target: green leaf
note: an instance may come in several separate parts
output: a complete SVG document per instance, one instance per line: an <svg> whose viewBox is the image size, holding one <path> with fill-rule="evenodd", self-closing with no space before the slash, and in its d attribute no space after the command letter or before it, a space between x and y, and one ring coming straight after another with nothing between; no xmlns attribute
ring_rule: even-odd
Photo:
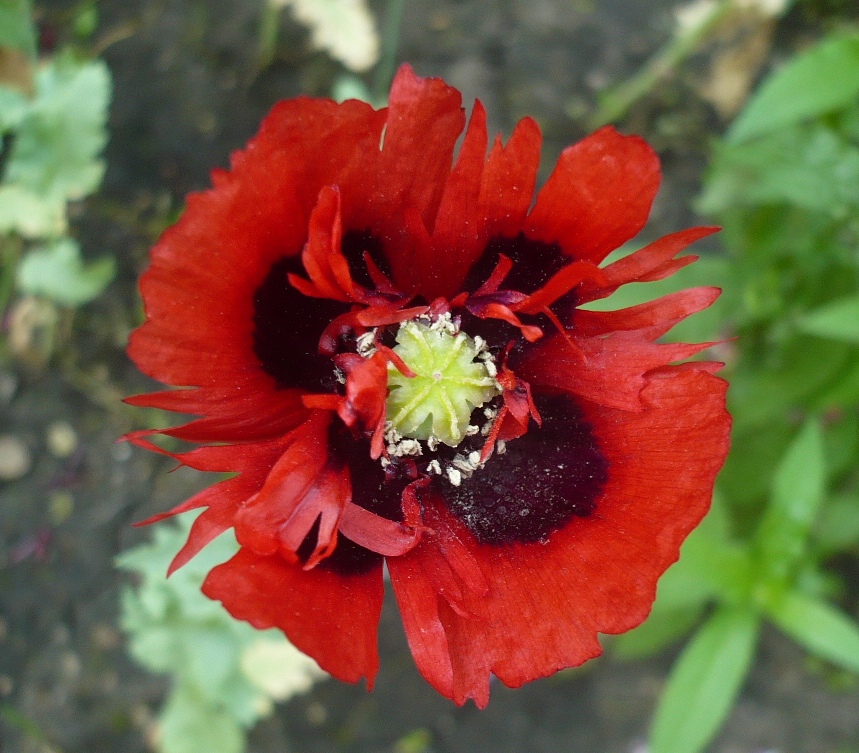
<svg viewBox="0 0 859 753"><path fill-rule="evenodd" d="M0 85L0 133L11 130L17 127L23 119L29 110L30 104L27 98L19 91Z"/></svg>
<svg viewBox="0 0 859 753"><path fill-rule="evenodd" d="M18 185L0 185L0 234L14 232L25 238L32 239L54 237L63 233L66 229L65 204L63 200L46 199L30 190Z"/></svg>
<svg viewBox="0 0 859 753"><path fill-rule="evenodd" d="M111 258L103 258L85 266L82 261L78 244L70 238L62 238L28 253L19 264L17 272L17 282L23 292L33 295L42 295L62 305L75 306L91 301L101 293L115 276L115 261Z"/></svg>
<svg viewBox="0 0 859 753"><path fill-rule="evenodd" d="M759 620L756 614L748 610L722 608L709 619L683 651L672 671L656 712L651 733L650 753L698 753L710 740L727 716L747 674L757 640Z"/></svg>
<svg viewBox="0 0 859 753"><path fill-rule="evenodd" d="M161 736L161 748L164 753L242 753L245 745L244 735L240 725L220 708L206 703L195 692L184 686L180 686L171 695L160 718Z"/></svg>
<svg viewBox="0 0 859 753"><path fill-rule="evenodd" d="M651 613L645 622L626 633L616 636L611 642L612 655L622 660L638 659L653 655L665 648L688 632L700 618L704 610L704 604L683 609L672 609L660 608L657 601Z"/></svg>
<svg viewBox="0 0 859 753"><path fill-rule="evenodd" d="M825 495L825 468L823 438L817 418L813 417L808 420L787 450L778 467L774 478L771 501L765 512L756 536L755 544L761 569L766 577L779 581L788 578L800 562L805 551L809 532Z"/></svg>
<svg viewBox="0 0 859 753"><path fill-rule="evenodd" d="M834 216L844 214L844 205L855 205L859 199L859 149L822 124L815 123L778 132L748 144L723 143L717 146L703 195L697 203L697 209L706 214L714 215L734 206L754 206L764 204L786 204Z"/></svg>
<svg viewBox="0 0 859 753"><path fill-rule="evenodd" d="M46 199L80 199L95 190L101 182L105 166L98 157L107 140L106 122L111 86L107 67L101 61L79 62L69 57L59 57L37 72L37 96L25 118L20 122L5 173L6 182L24 187Z"/></svg>
<svg viewBox="0 0 859 753"><path fill-rule="evenodd" d="M804 332L826 338L859 344L859 296L853 296L835 301L812 311L803 317L799 322L799 328Z"/></svg>
<svg viewBox="0 0 859 753"><path fill-rule="evenodd" d="M17 49L34 58L36 54L36 44L35 31L31 19L31 0L0 0L0 47L9 47Z"/></svg>
<svg viewBox="0 0 859 753"><path fill-rule="evenodd" d="M814 538L816 544L829 554L834 553L859 546L859 493L855 492L828 499L822 510L815 528Z"/></svg>
<svg viewBox="0 0 859 753"><path fill-rule="evenodd" d="M859 91L859 34L828 40L795 57L769 77L765 81L728 131L728 141L737 143L751 139L797 123L805 119L825 114L852 104Z"/></svg>
<svg viewBox="0 0 859 753"><path fill-rule="evenodd" d="M813 654L859 674L859 625L841 612L826 603L797 592L788 592L767 606L768 614L779 627Z"/></svg>
<svg viewBox="0 0 859 753"><path fill-rule="evenodd" d="M216 701L230 676L238 664L239 656L239 647L235 638L220 625L204 626L188 625L176 630L177 636L181 634L189 662L189 671L188 680L194 684L202 695L212 701Z"/></svg>

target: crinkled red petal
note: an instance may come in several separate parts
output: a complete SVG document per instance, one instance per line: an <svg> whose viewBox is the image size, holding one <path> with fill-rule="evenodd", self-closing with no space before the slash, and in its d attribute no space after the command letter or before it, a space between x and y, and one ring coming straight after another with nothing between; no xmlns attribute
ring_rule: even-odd
<svg viewBox="0 0 859 753"><path fill-rule="evenodd" d="M475 105L455 166L447 179L435 224L429 251L417 257L421 272L420 292L430 301L438 297L452 298L458 293L469 269L483 251L488 240L487 225L482 216L479 201L482 174L486 160L487 139L486 113L479 100Z"/></svg>
<svg viewBox="0 0 859 753"><path fill-rule="evenodd" d="M129 354L144 373L167 384L200 388L187 398L206 419L184 438L217 441L268 438L295 427L296 395L276 388L273 378L263 371L253 350L253 294L277 259L299 254L306 240L308 219L323 185L338 185L350 201L363 200L370 193L385 115L359 102L337 103L301 98L276 105L244 152L234 154L232 171L216 173L216 189L190 196L182 219L165 233L152 252L150 266L140 282L148 319L130 338Z"/></svg>
<svg viewBox="0 0 859 753"><path fill-rule="evenodd" d="M165 452L138 434L129 436L129 440L154 451L169 455L187 467L210 472L235 472L239 475L216 484L200 492L168 512L153 516L138 525L150 524L193 509L206 508L194 521L187 541L171 563L168 574L184 565L216 537L233 526L236 514L245 502L257 492L277 459L284 451L285 443L284 439L247 445L227 445L203 447L181 454Z"/></svg>
<svg viewBox="0 0 859 753"><path fill-rule="evenodd" d="M524 118L516 126L506 146L502 144L500 137L496 138L483 171L479 200L480 214L486 218L488 236L515 236L522 228L525 218L533 200L540 159L541 141L540 129L532 118Z"/></svg>
<svg viewBox="0 0 859 753"><path fill-rule="evenodd" d="M607 125L563 152L552 174L539 192L534 206L525 224L525 233L530 238L550 243L558 243L565 254L575 259L599 263L611 252L633 237L644 227L659 186L661 176L658 157L644 140L636 136L623 136Z"/></svg>
<svg viewBox="0 0 859 753"><path fill-rule="evenodd" d="M661 337L683 319L712 305L722 292L719 288L701 286L680 291L630 308L614 311L592 311L579 309L575 312L574 325L578 336L599 337L612 332L657 328L657 337Z"/></svg>
<svg viewBox="0 0 859 753"><path fill-rule="evenodd" d="M352 280L348 263L342 252L341 194L338 186L325 186L320 192L318 202L309 219L308 238L302 253L302 262L309 278L309 282L296 275L289 275L289 281L305 295L349 302L360 300L359 289Z"/></svg>
<svg viewBox="0 0 859 753"><path fill-rule="evenodd" d="M652 342L664 328L656 327L650 330L620 331L598 338L579 337L567 332L576 349L571 348L565 337L558 335L547 338L513 364L515 372L534 387L554 388L572 392L578 396L602 405L628 411L639 411L643 409L641 392L647 381L647 371L691 357L715 343L692 344L678 343L661 344Z"/></svg>
<svg viewBox="0 0 859 753"><path fill-rule="evenodd" d="M343 681L356 682L364 676L371 688L379 666L376 636L383 598L382 562L362 574L344 576L322 566L306 572L298 565L291 565L278 556L260 556L242 548L231 560L213 569L203 583L203 592L210 598L220 601L235 618L249 622L258 629L279 628L296 647L316 660L322 668Z"/></svg>
<svg viewBox="0 0 859 753"><path fill-rule="evenodd" d="M351 496L348 478L342 479L343 468L329 468L327 442L332 413L324 411L314 411L303 425L291 433L285 449L256 493L236 514L234 524L238 542L260 556L272 555L278 552L297 561L296 552L319 516L325 516L328 529L333 531L345 505Z"/></svg>
<svg viewBox="0 0 859 753"><path fill-rule="evenodd" d="M412 651L421 672L438 690L460 704L471 698L481 707L487 704L491 674L513 688L566 667L576 666L602 652L596 634L622 632L640 623L650 611L658 577L678 557L680 544L708 510L713 482L727 452L730 421L724 405L725 383L702 371L663 369L651 376L642 394L644 410L634 414L586 403L582 404L609 464L609 480L592 517L574 519L546 542L499 547L478 545L440 503L432 509L467 547L489 586L488 593L460 588L453 605L438 586L435 573L449 559L428 535L411 553L388 564Z"/></svg>
<svg viewBox="0 0 859 753"><path fill-rule="evenodd" d="M696 227L670 234L609 265L602 269L605 279L601 283L587 279L577 291L577 297L580 304L606 297L615 292L621 285L634 282L650 282L666 278L696 260L697 256L689 255L675 259L678 254L692 243L718 231L718 227Z"/></svg>

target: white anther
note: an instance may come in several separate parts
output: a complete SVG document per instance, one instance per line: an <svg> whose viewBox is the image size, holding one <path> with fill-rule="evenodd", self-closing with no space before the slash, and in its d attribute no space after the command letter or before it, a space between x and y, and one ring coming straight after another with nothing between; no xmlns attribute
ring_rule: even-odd
<svg viewBox="0 0 859 753"><path fill-rule="evenodd" d="M474 452L469 453L468 458L469 463L476 469L480 466L481 453L477 451L472 451Z"/></svg>
<svg viewBox="0 0 859 753"><path fill-rule="evenodd" d="M363 357L368 358L376 352L375 344L376 330L372 329L364 333L357 338L356 345L357 352Z"/></svg>
<svg viewBox="0 0 859 753"><path fill-rule="evenodd" d="M497 376L498 372L497 368L494 362L490 360L486 360L484 363L484 366L489 376L493 378Z"/></svg>
<svg viewBox="0 0 859 753"><path fill-rule="evenodd" d="M433 452L436 451L441 442L436 436L430 435L427 440L427 445L429 450Z"/></svg>
<svg viewBox="0 0 859 753"><path fill-rule="evenodd" d="M476 425L469 425L466 429L465 436L472 436L477 435L480 431L480 427Z"/></svg>
<svg viewBox="0 0 859 753"><path fill-rule="evenodd" d="M462 479L462 474L456 469L448 466L447 471L447 475L449 480L452 485L457 487L460 486Z"/></svg>
<svg viewBox="0 0 859 753"><path fill-rule="evenodd" d="M496 443L496 451L498 455L503 455L506 451L506 442L503 440L498 440Z"/></svg>
<svg viewBox="0 0 859 753"><path fill-rule="evenodd" d="M442 470L439 462L436 458L427 465L427 472L438 475L442 475Z"/></svg>

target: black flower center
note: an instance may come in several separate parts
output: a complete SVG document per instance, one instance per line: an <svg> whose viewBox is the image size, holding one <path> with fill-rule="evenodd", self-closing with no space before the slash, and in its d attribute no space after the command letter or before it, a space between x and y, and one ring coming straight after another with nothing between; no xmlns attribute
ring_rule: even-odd
<svg viewBox="0 0 859 753"><path fill-rule="evenodd" d="M527 434L508 443L503 454L496 452L477 473L463 480L458 487L436 480L437 487L449 508L482 544L497 545L543 541L553 532L563 527L575 516L583 517L592 514L608 477L608 463L601 451L592 430L572 398L560 395L535 395L535 402L543 421L541 427L532 426Z"/></svg>
<svg viewBox="0 0 859 753"><path fill-rule="evenodd" d="M254 294L253 337L254 351L264 371L272 377L279 388L297 387L314 392L334 390L335 377L330 357L319 355L319 340L324 330L335 318L348 310L348 304L328 299L307 297L290 285L287 278L287 273L304 273L300 255L281 259L274 263Z"/></svg>

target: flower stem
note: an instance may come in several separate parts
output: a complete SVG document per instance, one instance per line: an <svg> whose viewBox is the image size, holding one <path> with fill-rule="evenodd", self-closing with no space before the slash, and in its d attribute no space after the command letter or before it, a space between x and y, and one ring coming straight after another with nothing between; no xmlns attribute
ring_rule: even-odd
<svg viewBox="0 0 859 753"><path fill-rule="evenodd" d="M385 100L396 69L397 53L399 43L400 29L404 12L405 0L388 0L385 12L385 21L382 35L380 59L376 67L373 83L372 92L375 101Z"/></svg>
<svg viewBox="0 0 859 753"><path fill-rule="evenodd" d="M646 66L635 75L623 82L601 93L599 106L589 120L589 129L595 129L610 122L615 122L623 118L635 103L650 92L661 80L697 49L701 43L736 5L735 0L722 0L716 3L691 26L684 28L679 28L674 37L650 59Z"/></svg>

